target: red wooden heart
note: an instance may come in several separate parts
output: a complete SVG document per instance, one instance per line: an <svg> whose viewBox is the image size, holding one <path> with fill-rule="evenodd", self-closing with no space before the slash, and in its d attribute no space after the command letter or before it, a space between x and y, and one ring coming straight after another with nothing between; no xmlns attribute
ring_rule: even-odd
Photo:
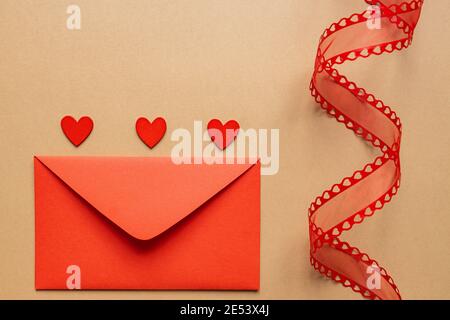
<svg viewBox="0 0 450 320"><path fill-rule="evenodd" d="M136 131L141 140L150 148L156 146L163 137L166 131L166 122L163 118L159 117L152 122L144 117L140 117L136 122Z"/></svg>
<svg viewBox="0 0 450 320"><path fill-rule="evenodd" d="M208 124L207 129L212 141L216 144L217 147L223 150L229 146L236 138L238 134L240 127L238 122L234 120L230 120L223 125L221 121L217 119L212 119Z"/></svg>
<svg viewBox="0 0 450 320"><path fill-rule="evenodd" d="M83 143L87 139L91 133L94 125L92 119L86 116L81 117L78 121L71 116L65 116L61 121L61 127L64 134L68 138L71 143L77 147Z"/></svg>

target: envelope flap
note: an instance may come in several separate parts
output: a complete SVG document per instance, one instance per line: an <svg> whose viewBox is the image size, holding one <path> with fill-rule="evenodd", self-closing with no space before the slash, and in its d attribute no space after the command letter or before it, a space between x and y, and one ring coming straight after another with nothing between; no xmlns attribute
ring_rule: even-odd
<svg viewBox="0 0 450 320"><path fill-rule="evenodd" d="M56 175L65 183L106 217L133 237L142 240L148 240L160 234L187 216L249 169L255 163L237 164L200 164L174 164L170 158L126 157L46 157L40 156L35 158Z"/></svg>

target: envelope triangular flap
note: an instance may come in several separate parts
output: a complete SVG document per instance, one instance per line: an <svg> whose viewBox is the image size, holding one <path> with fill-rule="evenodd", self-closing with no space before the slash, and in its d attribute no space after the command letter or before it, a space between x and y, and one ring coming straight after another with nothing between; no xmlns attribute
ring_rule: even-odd
<svg viewBox="0 0 450 320"><path fill-rule="evenodd" d="M160 234L187 216L236 179L254 165L254 163L238 164L185 164L177 165L169 158L127 157L46 157L38 156L37 159L79 195L106 217L133 237L142 240L148 240Z"/></svg>

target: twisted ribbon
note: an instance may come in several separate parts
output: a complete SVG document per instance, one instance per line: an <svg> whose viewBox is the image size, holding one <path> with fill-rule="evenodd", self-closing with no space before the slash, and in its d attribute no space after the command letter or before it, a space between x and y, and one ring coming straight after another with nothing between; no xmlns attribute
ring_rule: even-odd
<svg viewBox="0 0 450 320"><path fill-rule="evenodd" d="M399 154L402 130L400 120L394 111L380 100L338 72L335 66L346 62L403 49L409 46L413 38L413 33L419 19L424 0L405 2L398 0L366 0L371 9L359 14L354 14L335 23L325 30L320 39L310 88L312 96L329 115L381 151L381 155L362 169L326 190L312 202L309 209L310 262L319 272L370 299L401 299L399 290L384 268L360 250L339 239L340 235L373 214L391 200L399 188L401 175ZM377 281L369 281L374 271L379 276Z"/></svg>

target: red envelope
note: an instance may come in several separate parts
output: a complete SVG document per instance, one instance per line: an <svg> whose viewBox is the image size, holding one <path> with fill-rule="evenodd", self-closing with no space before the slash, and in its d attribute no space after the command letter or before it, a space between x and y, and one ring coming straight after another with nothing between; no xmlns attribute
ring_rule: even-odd
<svg viewBox="0 0 450 320"><path fill-rule="evenodd" d="M35 288L40 289L173 289L259 290L260 219L260 162L245 164L174 164L170 158L108 157L39 157L34 160L35 178Z"/></svg>

